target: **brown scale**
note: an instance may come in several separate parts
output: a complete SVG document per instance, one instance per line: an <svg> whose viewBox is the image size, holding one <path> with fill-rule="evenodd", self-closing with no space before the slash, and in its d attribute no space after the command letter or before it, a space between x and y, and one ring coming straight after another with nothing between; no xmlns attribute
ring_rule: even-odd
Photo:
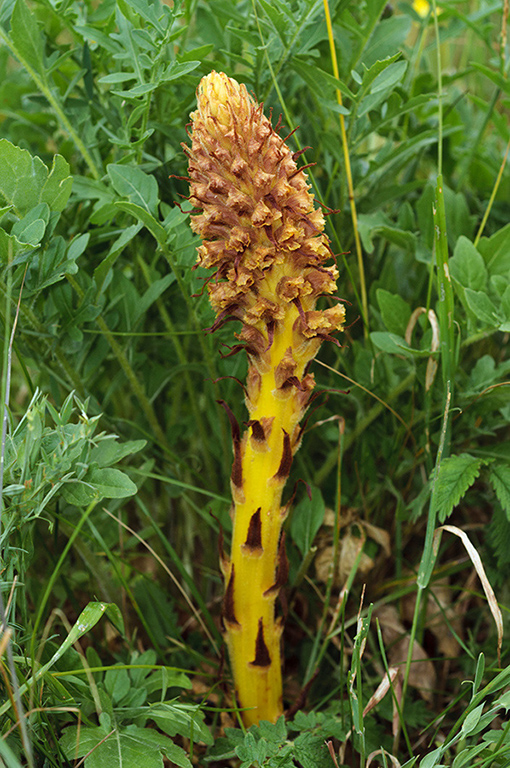
<svg viewBox="0 0 510 768"><path fill-rule="evenodd" d="M263 551L262 542L261 508L259 507L253 514L250 520L246 540L242 548L246 550L251 554L262 554Z"/></svg>
<svg viewBox="0 0 510 768"><path fill-rule="evenodd" d="M285 532L283 530L279 541L278 552L278 559L275 577L275 581L271 587L264 591L264 596L269 597L273 595L278 594L287 581L289 572L289 562L286 554L285 541Z"/></svg>
<svg viewBox="0 0 510 768"><path fill-rule="evenodd" d="M283 450L280 465L274 477L276 479L282 480L288 477L292 463L293 457L291 445L290 435L284 430Z"/></svg>
<svg viewBox="0 0 510 768"><path fill-rule="evenodd" d="M222 618L231 625L240 626L235 614L234 605L234 585L235 571L234 566L232 563L230 575L224 597L223 604Z"/></svg>
<svg viewBox="0 0 510 768"><path fill-rule="evenodd" d="M265 667L269 667L271 663L271 658L264 639L263 620L259 619L255 651L255 656L254 661L250 662L251 666Z"/></svg>

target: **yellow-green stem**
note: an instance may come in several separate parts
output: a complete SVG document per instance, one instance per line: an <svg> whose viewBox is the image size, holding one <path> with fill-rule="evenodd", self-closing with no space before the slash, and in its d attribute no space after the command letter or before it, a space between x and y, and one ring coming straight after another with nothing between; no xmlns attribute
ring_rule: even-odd
<svg viewBox="0 0 510 768"><path fill-rule="evenodd" d="M277 568L282 566L283 553L279 554L281 531L286 509L281 507L281 497L288 469L280 469L285 462L285 437L293 434L298 421L301 409L295 399L293 387L281 393L275 380L275 372L292 342L292 326L299 312L291 305L273 341L270 366L262 375L258 401L250 406L250 419L260 422L268 417L272 419L271 430L265 441L258 441L251 435L245 433L241 446L242 487L233 486L234 510L234 527L231 556L227 581L232 593L233 615L226 616L227 638L240 707L247 708L242 718L248 726L262 719L275 721L282 712L282 684L280 647L281 623L275 616L275 602L278 595ZM300 378L305 372L301 370L295 372Z"/></svg>

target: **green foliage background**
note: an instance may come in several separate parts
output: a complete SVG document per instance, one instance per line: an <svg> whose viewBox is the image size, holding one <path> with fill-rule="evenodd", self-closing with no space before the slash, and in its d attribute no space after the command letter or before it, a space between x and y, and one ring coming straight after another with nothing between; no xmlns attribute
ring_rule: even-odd
<svg viewBox="0 0 510 768"><path fill-rule="evenodd" d="M340 71L334 78L323 3L316 0L185 0L162 4L159 0L3 0L0 4L0 309L3 346L4 457L0 565L3 608L0 763L7 765L161 766L166 765L319 766L367 764L369 754L383 748L405 766L505 766L508 762L508 652L497 658L493 618L465 551L455 537L432 540L436 526L447 522L468 533L500 602L505 627L510 589L510 402L508 394L510 309L509 55L503 2L441 2L437 18L426 3L336 0L330 7ZM231 324L212 335L203 332L213 321L200 270L193 271L197 242L190 230L183 142L199 79L214 68L237 78L282 122L291 146L301 150L318 200L332 210L327 229L341 270L339 294L347 301L348 326L339 348L325 344L313 368L320 393L292 472L292 483L303 479L288 526L289 579L286 660L287 701L304 709L292 719L249 731L231 730L237 717L221 655L219 609L222 587L216 558L220 527L228 539L231 449L226 419L216 400L224 399L243 422L243 356L223 357L234 337ZM360 282L339 117L345 122L369 303L367 323L361 321ZM400 637L419 642L437 675L430 696L412 676L413 652L392 655ZM389 693L364 715L364 708L392 663L402 670ZM445 657L429 608L458 643L456 656ZM401 624L390 641L380 608L392 606ZM390 758L380 752L370 764L390 765ZM446 330L448 300L455 320ZM441 603L435 585L449 594Z"/></svg>

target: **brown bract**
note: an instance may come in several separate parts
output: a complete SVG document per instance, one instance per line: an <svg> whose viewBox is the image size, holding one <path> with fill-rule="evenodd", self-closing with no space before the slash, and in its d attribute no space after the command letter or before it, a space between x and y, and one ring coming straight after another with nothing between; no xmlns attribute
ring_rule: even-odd
<svg viewBox="0 0 510 768"><path fill-rule="evenodd" d="M231 315L256 328L268 339L267 325L282 319L282 306L293 302L301 308L298 332L306 338L325 337L342 327L345 309L338 305L323 312L314 311L317 296L336 291L336 266L323 266L332 256L328 239L323 232L324 220L322 212L316 208L305 173L297 168L294 156L244 86L222 73L212 72L201 81L197 94L198 108L192 115L192 147L184 147L189 157L190 201L200 213L192 217L192 228L204 241L199 249L198 265L216 269L215 277L208 286L211 303L219 315Z"/></svg>

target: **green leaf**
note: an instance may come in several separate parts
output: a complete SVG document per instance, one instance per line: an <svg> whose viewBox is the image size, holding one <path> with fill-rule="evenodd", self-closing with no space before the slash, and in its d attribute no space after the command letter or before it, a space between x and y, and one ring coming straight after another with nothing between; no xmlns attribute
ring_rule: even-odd
<svg viewBox="0 0 510 768"><path fill-rule="evenodd" d="M180 78L196 69L202 63L199 61L185 61L187 62L179 63L173 62L169 64L160 79L160 82L164 82L166 83Z"/></svg>
<svg viewBox="0 0 510 768"><path fill-rule="evenodd" d="M311 500L307 496L300 501L293 510L290 525L290 533L293 540L303 555L307 554L324 519L325 509L324 501L320 490L316 487L312 485L311 490L312 497Z"/></svg>
<svg viewBox="0 0 510 768"><path fill-rule="evenodd" d="M501 309L505 316L507 320L510 320L510 285L507 285L501 297Z"/></svg>
<svg viewBox="0 0 510 768"><path fill-rule="evenodd" d="M111 468L97 468L92 470L86 476L86 482L92 484L101 498L124 498L136 494L137 490L137 486L133 482L126 474L117 469Z"/></svg>
<svg viewBox="0 0 510 768"><path fill-rule="evenodd" d="M119 237L113 242L106 256L94 270L94 279L97 286L97 296L101 294L105 285L106 279L117 259L124 249L133 239L138 233L142 227L142 223L140 222L129 227L126 227Z"/></svg>
<svg viewBox="0 0 510 768"><path fill-rule="evenodd" d="M502 275L506 277L510 277L510 222L489 238L481 238L478 248L484 259L490 275Z"/></svg>
<svg viewBox="0 0 510 768"><path fill-rule="evenodd" d="M337 79L325 71L315 66L311 68L308 60L302 60L298 57L294 57L292 67L308 85L313 93L324 95L328 93L334 93L336 88L343 94L355 100L355 96L345 83Z"/></svg>
<svg viewBox="0 0 510 768"><path fill-rule="evenodd" d="M417 357L430 357L430 350L421 350L415 349L409 346L403 337L392 333L384 332L371 332L370 337L376 347L386 352L403 355L410 358Z"/></svg>
<svg viewBox="0 0 510 768"><path fill-rule="evenodd" d="M14 224L11 230L11 235L13 235L21 242L35 246L42 240L49 220L50 212L47 203L41 203L35 207L21 219Z"/></svg>
<svg viewBox="0 0 510 768"><path fill-rule="evenodd" d="M147 290L143 295L133 310L132 320L134 322L145 314L149 308L167 289L176 279L172 272L157 280L153 281Z"/></svg>
<svg viewBox="0 0 510 768"><path fill-rule="evenodd" d="M90 456L91 463L95 463L100 467L109 467L121 460L125 457L141 450L146 444L146 440L138 440L119 443L116 435L110 435L100 440L92 450Z"/></svg>
<svg viewBox="0 0 510 768"><path fill-rule="evenodd" d="M360 214L358 218L359 230L364 247L370 254L374 249L374 238L379 237L383 238L403 249L414 252L416 245L416 236L411 232L407 231L395 226L387 216L383 212L379 211L372 214Z"/></svg>
<svg viewBox="0 0 510 768"><path fill-rule="evenodd" d="M482 323L484 325L494 328L500 327L501 319L494 305L485 292L481 291L476 291L466 287L465 292L465 296L468 307Z"/></svg>
<svg viewBox="0 0 510 768"><path fill-rule="evenodd" d="M489 476L497 497L501 504L506 514L509 521L510 521L510 467L508 464L496 463L491 466Z"/></svg>
<svg viewBox="0 0 510 768"><path fill-rule="evenodd" d="M129 691L131 686L130 678L127 670L113 667L106 671L104 679L105 688L111 699L114 704L118 704L125 697Z"/></svg>
<svg viewBox="0 0 510 768"><path fill-rule="evenodd" d="M60 742L63 749L70 759L84 756L90 753L85 760L85 768L156 768L163 768L163 754L180 768L193 768L183 749L176 745L167 737L149 728L142 728L132 725L119 729L109 729L105 723L99 726L78 728L74 726L66 730Z"/></svg>
<svg viewBox="0 0 510 768"><path fill-rule="evenodd" d="M46 166L39 157L33 156L26 150L20 148L5 139L0 139L0 198L13 206L18 216L22 217L41 202L47 203L52 210L60 212L65 208L71 191L72 178L69 174L69 166L66 160L58 154L54 158L52 168L49 173Z"/></svg>
<svg viewBox="0 0 510 768"><path fill-rule="evenodd" d="M81 480L72 480L64 484L61 490L62 495L67 502L80 507L87 506L95 499L100 500L104 498L124 498L134 495L137 491L137 487L126 474L117 469L96 467L87 472Z"/></svg>
<svg viewBox="0 0 510 768"><path fill-rule="evenodd" d="M96 81L100 84L109 84L129 81L130 80L136 80L137 77L135 73L119 72L115 72L102 77Z"/></svg>
<svg viewBox="0 0 510 768"><path fill-rule="evenodd" d="M18 256L23 253L29 253L33 251L33 247L26 243L21 243L15 236L7 234L3 229L0 229L0 263L5 263L13 261Z"/></svg>
<svg viewBox="0 0 510 768"><path fill-rule="evenodd" d="M171 736L179 735L197 741L201 741L209 745L213 744L214 740L212 735L207 727L204 723L204 714L196 704L188 704L169 701L171 702L159 702L150 706L146 711L146 715L151 719L166 733Z"/></svg>
<svg viewBox="0 0 510 768"><path fill-rule="evenodd" d="M475 729L482 715L483 709L485 705L485 702L482 703L469 712L462 723L461 732L462 737L465 737Z"/></svg>
<svg viewBox="0 0 510 768"><path fill-rule="evenodd" d="M364 69L365 71L362 78L362 88L367 91L372 85L371 92L379 90L378 85L374 88L372 84L376 83L386 70L400 58L402 54L399 52L382 60L377 60L373 65L368 68L363 64Z"/></svg>
<svg viewBox="0 0 510 768"><path fill-rule="evenodd" d="M370 67L372 63L378 60L385 60L395 52L403 49L411 27L411 20L410 16L402 14L393 14L392 16L382 19L369 34L366 47L363 53L363 60L366 65ZM378 15L381 11L373 7L371 12L374 16ZM381 3L380 10L384 7Z"/></svg>
<svg viewBox="0 0 510 768"><path fill-rule="evenodd" d="M384 324L389 332L403 337L405 333L411 314L411 309L405 300L398 294L393 294L381 288L376 290L376 295Z"/></svg>
<svg viewBox="0 0 510 768"><path fill-rule="evenodd" d="M44 666L44 670L48 671L77 640L93 628L104 614L114 612L117 625L122 622L119 609L115 604L100 602L90 602L82 611L65 640L52 657L48 663ZM38 677L41 673L41 670L39 670Z"/></svg>
<svg viewBox="0 0 510 768"><path fill-rule="evenodd" d="M9 746L5 738L0 740L0 757L3 762L4 768L23 768L21 763L16 756Z"/></svg>
<svg viewBox="0 0 510 768"><path fill-rule="evenodd" d="M41 202L46 202L50 207L54 211L62 212L66 206L72 189L73 179L69 172L70 170L68 162L60 154L54 155L52 167L41 191Z"/></svg>
<svg viewBox="0 0 510 768"><path fill-rule="evenodd" d="M33 12L29 10L24 0L16 0L11 19L11 32L10 36L16 52L21 60L25 62L38 74L46 79L45 73L44 54L44 39L40 30Z"/></svg>
<svg viewBox="0 0 510 768"><path fill-rule="evenodd" d="M161 244L165 244L167 240L167 233L165 229L153 215L145 208L133 203L120 201L115 203L115 207L129 213L145 225L160 245Z"/></svg>
<svg viewBox="0 0 510 768"><path fill-rule="evenodd" d="M387 91L391 89L404 77L407 67L407 61L397 61L399 62L392 63L376 77L370 89L370 93L373 94L384 90Z"/></svg>
<svg viewBox="0 0 510 768"><path fill-rule="evenodd" d="M464 453L459 455L444 459L440 466L439 474L436 482L435 497L437 510L440 522L443 523L479 475L480 469L487 461L483 459L474 457L468 454Z"/></svg>
<svg viewBox="0 0 510 768"><path fill-rule="evenodd" d="M139 167L111 164L106 167L113 186L117 193L122 197L126 197L131 202L137 205L147 212L153 212L156 210L159 198L158 187L155 177L144 173Z"/></svg>
<svg viewBox="0 0 510 768"><path fill-rule="evenodd" d="M481 255L470 240L464 236L460 236L456 244L453 256L449 260L449 266L451 277L458 281L464 287L479 291L485 289L487 284L488 274L483 257Z"/></svg>

